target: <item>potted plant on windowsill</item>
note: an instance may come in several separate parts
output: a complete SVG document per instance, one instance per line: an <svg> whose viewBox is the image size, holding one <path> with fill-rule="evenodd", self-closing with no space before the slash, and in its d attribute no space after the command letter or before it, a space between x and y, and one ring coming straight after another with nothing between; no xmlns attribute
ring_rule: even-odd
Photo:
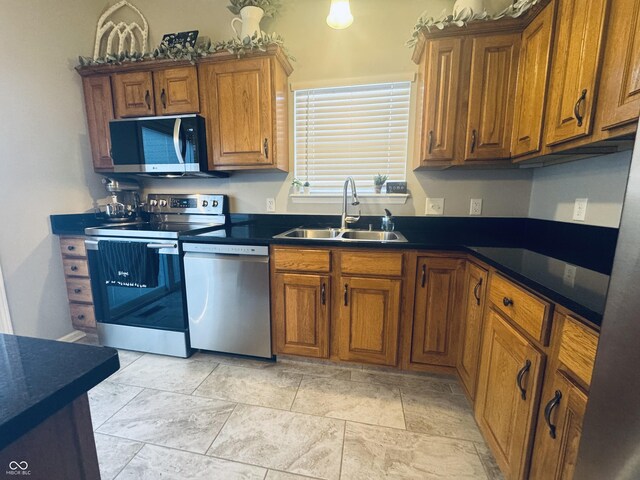
<svg viewBox="0 0 640 480"><path fill-rule="evenodd" d="M388 176L386 175L377 174L374 178L374 184L375 192L376 194L380 194L382 189L382 187L386 182L388 180Z"/></svg>
<svg viewBox="0 0 640 480"><path fill-rule="evenodd" d="M231 27L240 40L246 37L262 36L262 31L260 27L260 22L264 16L268 17L272 17L276 14L280 4L280 0L230 0L230 4L227 8L236 15L240 15L240 18L234 18L231 23ZM236 21L242 23L242 28L240 33L236 30L235 25Z"/></svg>

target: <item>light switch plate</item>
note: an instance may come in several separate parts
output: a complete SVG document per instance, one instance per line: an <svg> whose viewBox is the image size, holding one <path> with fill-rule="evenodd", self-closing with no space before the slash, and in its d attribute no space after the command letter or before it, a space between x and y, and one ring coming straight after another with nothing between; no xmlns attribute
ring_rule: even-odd
<svg viewBox="0 0 640 480"><path fill-rule="evenodd" d="M482 213L482 199L471 199L470 202L470 210L469 214L472 215L481 215Z"/></svg>
<svg viewBox="0 0 640 480"><path fill-rule="evenodd" d="M267 198L266 201L266 211L272 213L276 211L276 209L275 198Z"/></svg>
<svg viewBox="0 0 640 480"><path fill-rule="evenodd" d="M588 200L587 198L579 198L575 200L573 215L573 220L578 221L585 221L587 208Z"/></svg>
<svg viewBox="0 0 640 480"><path fill-rule="evenodd" d="M427 198L426 200L425 211L426 215L443 215L444 209L444 204L445 198Z"/></svg>
<svg viewBox="0 0 640 480"><path fill-rule="evenodd" d="M563 284L570 287L575 287L575 280L577 268L576 266L569 264L565 264L563 279Z"/></svg>

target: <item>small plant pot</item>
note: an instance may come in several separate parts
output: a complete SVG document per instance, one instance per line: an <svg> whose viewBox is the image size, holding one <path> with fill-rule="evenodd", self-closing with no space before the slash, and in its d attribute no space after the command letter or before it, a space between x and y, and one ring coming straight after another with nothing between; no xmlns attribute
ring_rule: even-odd
<svg viewBox="0 0 640 480"><path fill-rule="evenodd" d="M382 185L374 185L375 193L377 194L381 194L382 189Z"/></svg>

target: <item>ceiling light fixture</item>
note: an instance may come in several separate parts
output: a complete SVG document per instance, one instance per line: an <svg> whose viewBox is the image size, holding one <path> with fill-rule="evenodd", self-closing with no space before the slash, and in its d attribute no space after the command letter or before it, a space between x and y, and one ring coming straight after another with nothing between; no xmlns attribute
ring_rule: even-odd
<svg viewBox="0 0 640 480"><path fill-rule="evenodd" d="M350 26L353 22L354 18L351 13L349 0L332 0L329 14L326 19L327 23L331 28L338 29L344 29Z"/></svg>

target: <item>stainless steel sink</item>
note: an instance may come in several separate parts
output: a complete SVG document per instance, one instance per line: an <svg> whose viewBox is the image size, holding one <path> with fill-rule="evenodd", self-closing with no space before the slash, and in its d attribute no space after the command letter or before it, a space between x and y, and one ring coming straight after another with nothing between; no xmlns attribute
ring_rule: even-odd
<svg viewBox="0 0 640 480"><path fill-rule="evenodd" d="M296 228L275 236L274 238L296 239L315 240L330 240L340 242L352 242L356 241L373 242L407 242L407 239L399 232L392 232L368 230L342 229L333 228L319 229Z"/></svg>

